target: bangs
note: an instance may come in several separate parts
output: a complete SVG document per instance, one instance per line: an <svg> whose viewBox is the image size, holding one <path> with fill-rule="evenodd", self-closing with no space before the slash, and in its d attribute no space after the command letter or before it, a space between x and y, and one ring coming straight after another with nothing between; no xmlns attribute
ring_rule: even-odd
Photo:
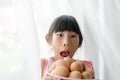
<svg viewBox="0 0 120 80"><path fill-rule="evenodd" d="M79 31L79 26L76 21L76 20L71 17L62 17L64 18L60 18L57 20L55 26L56 24L56 28L54 28L55 30L54 29L55 33L57 32L70 31L74 32L78 34L79 34L80 30Z"/></svg>

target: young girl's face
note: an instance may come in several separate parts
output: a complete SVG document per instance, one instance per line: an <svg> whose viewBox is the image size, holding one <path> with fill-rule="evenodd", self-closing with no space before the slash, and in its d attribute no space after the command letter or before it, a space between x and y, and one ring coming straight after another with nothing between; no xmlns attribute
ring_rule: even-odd
<svg viewBox="0 0 120 80"><path fill-rule="evenodd" d="M65 31L61 32L55 32L57 33L53 32L53 35L51 41L51 45L54 51L55 55L55 57L59 59L62 58L67 57L68 56L72 58L77 49L78 49L79 45L79 35L74 32L70 31Z"/></svg>

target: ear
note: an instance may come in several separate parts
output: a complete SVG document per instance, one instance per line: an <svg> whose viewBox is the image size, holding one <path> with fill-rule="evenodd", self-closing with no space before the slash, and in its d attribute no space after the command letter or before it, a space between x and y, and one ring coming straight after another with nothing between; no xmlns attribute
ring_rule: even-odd
<svg viewBox="0 0 120 80"><path fill-rule="evenodd" d="M51 40L48 34L45 36L45 38L46 40L49 45L51 45Z"/></svg>

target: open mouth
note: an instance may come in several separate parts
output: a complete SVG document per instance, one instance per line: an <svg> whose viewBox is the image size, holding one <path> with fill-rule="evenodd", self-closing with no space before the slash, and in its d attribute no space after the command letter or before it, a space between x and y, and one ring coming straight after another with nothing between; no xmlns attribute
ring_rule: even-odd
<svg viewBox="0 0 120 80"><path fill-rule="evenodd" d="M70 55L70 52L68 51L64 51L60 52L60 54L62 57L66 57Z"/></svg>

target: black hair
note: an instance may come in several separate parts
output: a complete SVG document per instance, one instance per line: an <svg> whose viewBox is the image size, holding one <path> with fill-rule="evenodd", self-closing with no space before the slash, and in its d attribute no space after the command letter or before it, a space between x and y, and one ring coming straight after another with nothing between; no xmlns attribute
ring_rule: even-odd
<svg viewBox="0 0 120 80"><path fill-rule="evenodd" d="M83 39L79 26L76 20L73 16L67 15L64 15L57 17L53 22L49 30L48 36L49 35L51 37L54 31L56 33L57 32L70 31L72 31L78 34L79 36L79 46L81 46Z"/></svg>

